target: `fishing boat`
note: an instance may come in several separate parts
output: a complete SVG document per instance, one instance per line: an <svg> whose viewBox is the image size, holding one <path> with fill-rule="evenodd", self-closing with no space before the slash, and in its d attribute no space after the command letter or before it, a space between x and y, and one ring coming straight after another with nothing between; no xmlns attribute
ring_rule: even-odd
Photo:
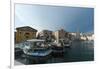
<svg viewBox="0 0 100 69"><path fill-rule="evenodd" d="M63 44L64 48L70 48L72 44L72 41L71 40L67 41L63 40Z"/></svg>
<svg viewBox="0 0 100 69"><path fill-rule="evenodd" d="M39 62L43 62L47 60L50 56L50 55L52 52L52 51L47 45L46 43L45 45L45 41L40 39L30 39L32 40L27 40L27 43L23 50L25 54L27 59L34 60L37 64Z"/></svg>
<svg viewBox="0 0 100 69"><path fill-rule="evenodd" d="M55 56L59 56L63 55L64 51L64 50L63 46L61 42L57 43L58 42L55 42L50 45L52 45L51 50L52 48L52 55Z"/></svg>

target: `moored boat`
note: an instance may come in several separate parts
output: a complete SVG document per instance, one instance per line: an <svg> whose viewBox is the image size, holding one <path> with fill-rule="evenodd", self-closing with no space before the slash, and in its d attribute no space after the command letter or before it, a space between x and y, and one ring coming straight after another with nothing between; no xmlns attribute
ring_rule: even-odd
<svg viewBox="0 0 100 69"><path fill-rule="evenodd" d="M72 44L72 41L63 41L63 44L64 48L70 48Z"/></svg>
<svg viewBox="0 0 100 69"><path fill-rule="evenodd" d="M27 59L32 60L34 60L37 64L39 62L43 62L47 60L49 58L52 51L45 43L44 45L44 40L36 39L31 39L33 40L28 40L26 41L30 44L26 46L25 47L23 50L25 54Z"/></svg>
<svg viewBox="0 0 100 69"><path fill-rule="evenodd" d="M64 51L64 49L62 43L58 43L54 42L56 43L52 43L52 48L51 46L52 51L52 55L55 56L59 56L63 55Z"/></svg>

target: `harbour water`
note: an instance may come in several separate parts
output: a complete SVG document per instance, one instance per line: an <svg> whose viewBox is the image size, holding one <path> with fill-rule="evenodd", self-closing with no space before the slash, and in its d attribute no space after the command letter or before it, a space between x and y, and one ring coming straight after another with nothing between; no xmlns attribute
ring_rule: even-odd
<svg viewBox="0 0 100 69"><path fill-rule="evenodd" d="M48 60L45 61L47 62L42 62L38 63L39 64L43 64L54 63L70 62L74 62L85 61L93 61L94 59L94 41L73 41L73 42L70 48L64 48L65 51L62 56L52 56L52 54ZM32 63L31 64L32 60L31 62L29 62L24 58L22 58L23 54L22 56L16 59L15 60L24 64L28 65L33 64L34 65L34 64L38 64L36 63L33 61L34 62ZM17 65L16 63L15 65Z"/></svg>
<svg viewBox="0 0 100 69"><path fill-rule="evenodd" d="M92 41L74 41L71 47L70 48L66 48L65 51L64 55L65 56L52 58L48 61L52 63L53 61L53 63L58 62L56 63L61 62L69 62L82 61L90 61L94 60L94 42ZM51 62L51 60L52 60L52 61Z"/></svg>

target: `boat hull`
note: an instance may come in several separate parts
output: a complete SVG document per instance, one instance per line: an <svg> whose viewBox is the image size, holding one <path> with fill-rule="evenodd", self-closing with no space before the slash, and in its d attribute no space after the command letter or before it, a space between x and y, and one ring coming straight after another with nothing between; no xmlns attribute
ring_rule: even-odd
<svg viewBox="0 0 100 69"><path fill-rule="evenodd" d="M34 64L39 63L44 63L51 57L50 53L49 55L43 56L38 56L26 55L27 62L30 63L36 63Z"/></svg>
<svg viewBox="0 0 100 69"><path fill-rule="evenodd" d="M64 52L64 48L62 47L52 47L52 56L63 56Z"/></svg>

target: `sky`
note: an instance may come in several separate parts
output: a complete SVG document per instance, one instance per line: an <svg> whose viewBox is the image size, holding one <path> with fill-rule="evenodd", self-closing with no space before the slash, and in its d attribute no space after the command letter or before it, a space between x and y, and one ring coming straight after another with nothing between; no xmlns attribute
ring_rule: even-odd
<svg viewBox="0 0 100 69"><path fill-rule="evenodd" d="M57 6L41 5L37 5L21 4L15 4L15 29L16 27L29 26L33 28L39 30L37 31L47 30L56 31L62 29L66 30L64 31L73 32L77 32L77 30L80 32L93 32L94 30L94 9L92 8L75 7L63 6Z"/></svg>

